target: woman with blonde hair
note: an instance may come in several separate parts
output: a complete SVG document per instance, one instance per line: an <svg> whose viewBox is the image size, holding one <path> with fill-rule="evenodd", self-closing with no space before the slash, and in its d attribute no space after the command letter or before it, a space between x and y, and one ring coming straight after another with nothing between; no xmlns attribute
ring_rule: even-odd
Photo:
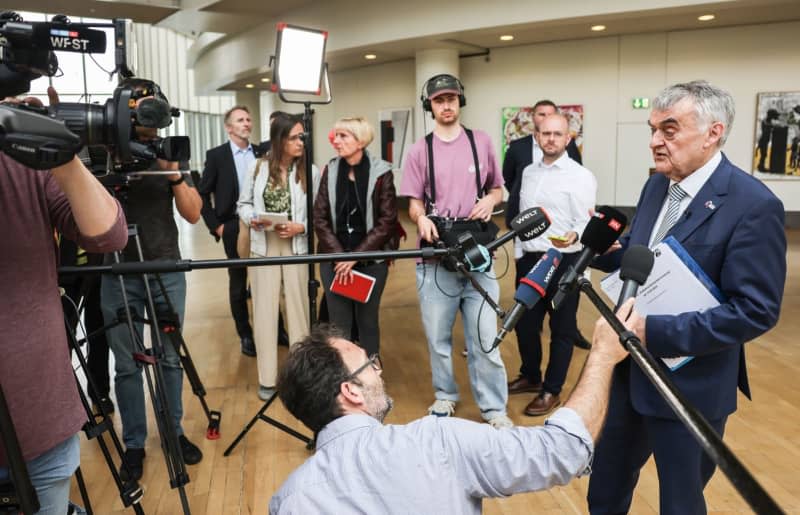
<svg viewBox="0 0 800 515"><path fill-rule="evenodd" d="M279 116L272 122L270 131L271 151L266 157L258 160L249 172L238 202L238 214L241 220L250 225L251 257L271 257L304 254L308 254L306 194L313 194L318 188L320 175L318 169L312 165L313 184L310 189L306 182L306 168L302 122L296 116ZM283 283L286 308L287 327L290 342L299 341L309 333L309 306L307 294L308 271L307 265L253 266L250 271L253 306L254 334L259 380L258 397L265 401L273 394L277 371L277 349L279 301L281 284ZM285 214L288 221L272 224L263 213Z"/></svg>
<svg viewBox="0 0 800 515"><path fill-rule="evenodd" d="M319 192L314 205L314 221L319 253L394 250L398 245L396 194L391 164L372 155L365 149L374 139L374 130L364 117L340 118L335 124L333 146L338 156L331 160L323 172ZM371 355L379 352L379 329L378 316L380 300L389 270L385 260L358 261L349 260L320 264L320 271L331 321L342 329L344 334L351 334L354 313L361 346ZM371 296L367 302L362 304L331 292L331 284L335 281L347 284L353 281L354 270L375 278L375 282Z"/></svg>

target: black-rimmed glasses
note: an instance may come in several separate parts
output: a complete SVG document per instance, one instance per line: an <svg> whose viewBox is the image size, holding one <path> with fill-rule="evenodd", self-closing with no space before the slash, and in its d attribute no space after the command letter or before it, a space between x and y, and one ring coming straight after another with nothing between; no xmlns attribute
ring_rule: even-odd
<svg viewBox="0 0 800 515"><path fill-rule="evenodd" d="M368 361L358 368L353 372L347 376L346 380L350 381L354 379L363 371L370 365L376 371L381 371L383 367L382 366L382 362L379 354L374 354L369 357Z"/></svg>

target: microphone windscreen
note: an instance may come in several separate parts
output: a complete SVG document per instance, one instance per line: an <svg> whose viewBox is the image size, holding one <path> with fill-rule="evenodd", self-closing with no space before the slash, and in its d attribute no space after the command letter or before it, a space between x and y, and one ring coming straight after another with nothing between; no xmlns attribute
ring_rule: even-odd
<svg viewBox="0 0 800 515"><path fill-rule="evenodd" d="M631 245L622 258L620 270L620 278L623 280L632 280L640 285L644 284L651 272L654 264L654 254L650 249L642 245Z"/></svg>
<svg viewBox="0 0 800 515"><path fill-rule="evenodd" d="M604 254L611 246L622 234L627 224L627 217L619 211L609 206L600 206L590 219L582 235L580 240L583 245L598 254Z"/></svg>
<svg viewBox="0 0 800 515"><path fill-rule="evenodd" d="M562 253L556 249L550 248L532 268L525 277L522 278L515 294L515 301L524 305L529 309L540 299L545 296L547 288L551 279L559 265L561 261Z"/></svg>
<svg viewBox="0 0 800 515"><path fill-rule="evenodd" d="M537 237L546 231L552 223L546 211L540 207L535 207L526 210L520 213L510 221L510 226L512 230L521 241L528 241Z"/></svg>

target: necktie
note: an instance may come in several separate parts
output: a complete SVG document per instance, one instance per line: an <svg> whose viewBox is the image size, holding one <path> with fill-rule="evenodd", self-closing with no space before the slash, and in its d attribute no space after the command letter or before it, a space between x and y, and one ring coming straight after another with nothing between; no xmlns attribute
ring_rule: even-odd
<svg viewBox="0 0 800 515"><path fill-rule="evenodd" d="M659 243L665 236L678 219L680 202L687 195L686 191L682 189L678 183L676 183L669 187L669 197L667 210L660 226L653 241L653 245Z"/></svg>

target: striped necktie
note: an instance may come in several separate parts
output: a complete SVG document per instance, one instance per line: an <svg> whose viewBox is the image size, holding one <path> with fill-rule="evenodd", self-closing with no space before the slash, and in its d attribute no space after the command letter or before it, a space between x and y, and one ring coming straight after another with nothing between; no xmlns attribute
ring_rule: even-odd
<svg viewBox="0 0 800 515"><path fill-rule="evenodd" d="M653 241L653 245L657 244L665 237L667 233L677 221L679 216L679 208L681 200L687 195L686 191L682 189L678 183L676 183L669 187L669 197L667 210L660 226Z"/></svg>

